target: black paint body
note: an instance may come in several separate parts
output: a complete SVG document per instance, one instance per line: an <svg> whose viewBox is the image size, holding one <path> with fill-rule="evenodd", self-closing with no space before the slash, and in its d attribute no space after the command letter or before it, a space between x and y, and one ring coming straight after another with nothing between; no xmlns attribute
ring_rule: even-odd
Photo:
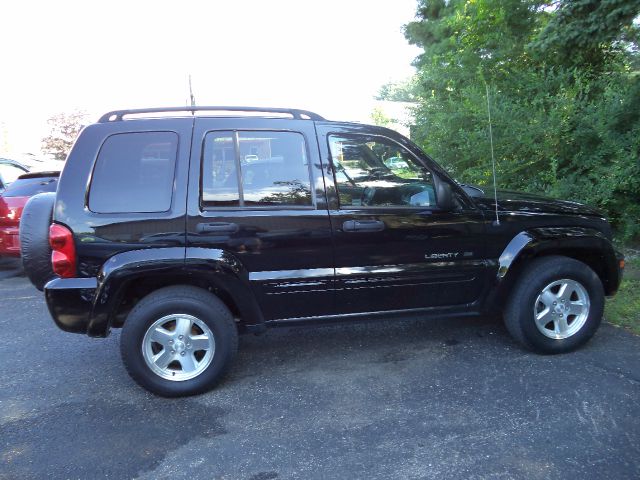
<svg viewBox="0 0 640 480"><path fill-rule="evenodd" d="M73 148L59 182L53 220L70 228L74 234L78 263L77 279L54 279L45 288L48 306L58 326L64 330L105 337L113 326L119 327L135 302L154 289L173 284L191 284L212 290L227 304L244 330L258 331L272 325L423 312L425 316L476 315L500 309L517 275L530 259L545 254L563 254L586 262L601 277L606 293L613 296L620 283L619 256L612 248L610 226L598 212L581 204L507 192L499 194L499 225L495 225L495 206L492 198L470 195L412 143L394 131L379 127L299 118L231 117L194 117L106 121L85 127ZM203 208L200 203L201 158L206 132L243 130L292 131L304 135L312 175L313 203L312 207L272 208ZM327 138L329 134L360 134L383 136L403 146L440 182L448 183L455 201L455 208L352 207L340 209ZM121 132L175 132L179 138L173 195L170 209L162 213L97 214L88 210L88 187L100 147L109 136ZM372 221L384 223L379 231L348 231L344 225Z"/></svg>

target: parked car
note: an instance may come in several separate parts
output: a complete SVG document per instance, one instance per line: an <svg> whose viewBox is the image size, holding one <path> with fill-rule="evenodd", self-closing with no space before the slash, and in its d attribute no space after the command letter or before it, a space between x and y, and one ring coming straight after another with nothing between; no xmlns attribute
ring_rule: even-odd
<svg viewBox="0 0 640 480"><path fill-rule="evenodd" d="M24 207L30 197L43 192L55 192L56 189L59 172L36 172L23 174L10 184L7 189L0 194L0 256L20 256L19 227L20 221Z"/></svg>
<svg viewBox="0 0 640 480"><path fill-rule="evenodd" d="M64 160L57 160L49 156L38 156L29 153L15 152L11 152L11 154L7 157L20 164L30 171L44 172L45 171L60 171L64 165Z"/></svg>
<svg viewBox="0 0 640 480"><path fill-rule="evenodd" d="M241 332L262 333L269 327L407 315L427 318L503 314L509 332L526 347L541 353L569 352L589 341L601 322L605 297L616 294L625 261L613 248L611 228L600 212L583 204L512 192L501 192L493 198L480 189L460 186L441 167L406 138L386 128L325 120L311 111L234 107L181 107L110 112L82 131L67 159L56 193L34 195L25 206L20 233L25 271L36 287L43 290L54 322L65 331L105 338L113 328L121 328L121 355L129 374L144 388L164 396L192 395L212 388L232 364ZM200 112L190 117L139 118L151 113ZM384 164L384 158L402 158L407 166L396 172ZM237 113L223 117L214 115L219 109ZM259 158L244 162L247 150Z"/></svg>
<svg viewBox="0 0 640 480"><path fill-rule="evenodd" d="M392 157L384 161L385 165L392 170L397 169L401 169L408 168L409 166L407 162L401 157Z"/></svg>
<svg viewBox="0 0 640 480"><path fill-rule="evenodd" d="M28 167L14 160L0 158L0 194L14 181L21 175L29 171Z"/></svg>

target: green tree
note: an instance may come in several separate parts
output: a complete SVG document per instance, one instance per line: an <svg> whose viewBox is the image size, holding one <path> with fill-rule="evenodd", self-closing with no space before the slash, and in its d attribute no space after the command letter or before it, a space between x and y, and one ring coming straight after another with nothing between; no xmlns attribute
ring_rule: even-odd
<svg viewBox="0 0 640 480"><path fill-rule="evenodd" d="M605 71L619 58L626 56L628 49L637 49L638 45L637 27L633 25L633 20L637 17L640 10L640 0L573 0L557 2L557 10L537 39L533 41L533 46L539 55L547 57L551 56L554 62L566 66L575 66L588 69L594 73Z"/></svg>
<svg viewBox="0 0 640 480"><path fill-rule="evenodd" d="M82 127L86 124L87 118L86 112L80 111L75 111L70 113L60 113L53 116L48 119L50 130L50 134L42 139L42 149L43 153L51 155L57 160L65 160Z"/></svg>
<svg viewBox="0 0 640 480"><path fill-rule="evenodd" d="M415 139L459 179L469 183L491 184L491 170L485 85L489 86L499 186L555 195L591 203L604 209L626 239L640 234L640 192L638 159L640 155L640 93L638 72L637 23L633 23L639 12L639 0L564 0L558 1L520 0L420 0L416 20L405 27L405 37L425 51L416 59L417 75L415 93L417 99Z"/></svg>
<svg viewBox="0 0 640 480"><path fill-rule="evenodd" d="M395 121L387 116L384 112L380 107L374 107L374 108L370 116L372 120L373 124L384 127L388 127Z"/></svg>
<svg viewBox="0 0 640 480"><path fill-rule="evenodd" d="M378 100L382 100L402 102L414 102L417 98L415 90L417 87L416 78L411 78L407 80L399 82L390 82L382 86L375 98Z"/></svg>

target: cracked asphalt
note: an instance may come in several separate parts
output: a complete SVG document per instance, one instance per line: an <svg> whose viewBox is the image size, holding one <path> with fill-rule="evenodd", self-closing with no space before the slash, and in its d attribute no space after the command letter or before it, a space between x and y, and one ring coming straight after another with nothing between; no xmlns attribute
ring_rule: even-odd
<svg viewBox="0 0 640 480"><path fill-rule="evenodd" d="M148 394L129 379L119 359L118 330L105 340L60 332L49 318L43 298L20 273L17 262L0 260L0 359L3 371L0 382L0 479L85 479L98 478L271 480L276 479L607 479L640 478L640 338L606 324L583 350L560 356L539 356L520 349L497 319L466 319L427 321L419 319L271 330L263 336L242 336L237 361L228 377L214 392L185 399L161 399Z"/></svg>

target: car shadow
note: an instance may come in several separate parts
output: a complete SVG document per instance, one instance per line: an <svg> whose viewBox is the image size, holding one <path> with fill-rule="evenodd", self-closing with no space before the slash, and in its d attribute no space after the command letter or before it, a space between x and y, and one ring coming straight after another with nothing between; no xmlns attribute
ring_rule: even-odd
<svg viewBox="0 0 640 480"><path fill-rule="evenodd" d="M258 376L279 370L288 371L307 368L311 365L331 365L336 369L350 368L356 363L397 363L410 360L423 352L438 356L445 355L456 349L471 349L481 351L489 345L514 349L521 353L525 353L510 337L500 317L488 317L432 319L423 317L404 319L381 319L345 323L274 328L261 335L244 335L240 337L239 353L231 373L225 383L240 378Z"/></svg>

